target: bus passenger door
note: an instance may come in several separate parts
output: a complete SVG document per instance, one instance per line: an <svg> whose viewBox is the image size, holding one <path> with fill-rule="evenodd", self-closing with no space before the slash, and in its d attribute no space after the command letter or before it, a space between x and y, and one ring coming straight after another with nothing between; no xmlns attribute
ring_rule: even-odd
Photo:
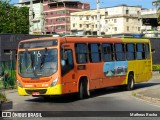
<svg viewBox="0 0 160 120"><path fill-rule="evenodd" d="M64 50L63 52L61 51L61 56L63 55L62 54L64 54L63 57L62 56L61 58L61 68L62 84L62 93L64 94L68 93L72 93L76 91L76 87L74 67L73 57L73 53L71 49L66 49L68 50Z"/></svg>

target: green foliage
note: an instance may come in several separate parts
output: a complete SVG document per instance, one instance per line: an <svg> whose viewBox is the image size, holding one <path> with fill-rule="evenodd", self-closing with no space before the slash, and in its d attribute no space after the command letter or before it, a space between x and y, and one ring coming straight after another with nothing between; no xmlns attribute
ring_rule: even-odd
<svg viewBox="0 0 160 120"><path fill-rule="evenodd" d="M29 31L29 8L27 7L17 7L9 4L9 1L6 1L0 0L0 22L1 20L0 25L0 33L12 33L16 34L20 33L23 34L27 34Z"/></svg>
<svg viewBox="0 0 160 120"><path fill-rule="evenodd" d="M157 21L159 25L160 23L160 0L155 0L153 3L153 4L157 9Z"/></svg>
<svg viewBox="0 0 160 120"><path fill-rule="evenodd" d="M154 71L160 71L160 65L154 65L152 66L153 70Z"/></svg>
<svg viewBox="0 0 160 120"><path fill-rule="evenodd" d="M7 101L6 95L4 93L0 93L0 101Z"/></svg>
<svg viewBox="0 0 160 120"><path fill-rule="evenodd" d="M13 66L15 63L15 61L9 61L7 62L2 62L1 61L0 66L2 70L0 71L2 71L0 75L1 76L2 86L1 84L0 89L5 88L5 89L10 88L14 88L15 87L16 79L16 75L15 66Z"/></svg>

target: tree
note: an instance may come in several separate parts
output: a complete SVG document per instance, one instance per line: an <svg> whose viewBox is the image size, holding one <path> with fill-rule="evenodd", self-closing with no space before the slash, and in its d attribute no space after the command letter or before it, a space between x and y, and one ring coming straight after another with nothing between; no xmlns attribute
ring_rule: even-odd
<svg viewBox="0 0 160 120"><path fill-rule="evenodd" d="M9 5L9 1L0 0L0 22L1 20L0 25L0 33L6 33L23 34L27 34L29 31L29 8L25 7L17 7L10 4Z"/></svg>
<svg viewBox="0 0 160 120"><path fill-rule="evenodd" d="M160 23L160 0L156 0L152 2L152 5L156 7L157 11L157 21L159 25Z"/></svg>

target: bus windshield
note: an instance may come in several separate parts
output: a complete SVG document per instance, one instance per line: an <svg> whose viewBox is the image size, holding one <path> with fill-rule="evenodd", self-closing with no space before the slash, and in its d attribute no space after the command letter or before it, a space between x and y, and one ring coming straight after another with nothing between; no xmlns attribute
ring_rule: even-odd
<svg viewBox="0 0 160 120"><path fill-rule="evenodd" d="M44 50L37 50L29 51L27 50L23 52L19 52L18 59L19 62L18 66L19 74L23 77L27 77L25 78L30 77L32 78L37 77L44 77L49 76L56 72L57 70L57 49L49 49L45 48Z"/></svg>

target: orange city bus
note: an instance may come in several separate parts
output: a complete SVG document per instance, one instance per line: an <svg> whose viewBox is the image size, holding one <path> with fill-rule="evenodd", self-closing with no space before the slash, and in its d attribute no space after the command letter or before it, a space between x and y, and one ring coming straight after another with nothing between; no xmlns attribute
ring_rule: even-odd
<svg viewBox="0 0 160 120"><path fill-rule="evenodd" d="M79 98L81 99L89 96L91 90L113 86L117 86L122 85L128 90L134 89L134 83L142 82L147 81L152 77L152 62L151 45L149 39L123 38L107 38L85 37L48 37L46 38L39 38L24 40L19 43L17 63L17 79L18 93L23 96L27 95L38 96L43 96L45 97L53 95L60 95L72 93L78 93Z"/></svg>

